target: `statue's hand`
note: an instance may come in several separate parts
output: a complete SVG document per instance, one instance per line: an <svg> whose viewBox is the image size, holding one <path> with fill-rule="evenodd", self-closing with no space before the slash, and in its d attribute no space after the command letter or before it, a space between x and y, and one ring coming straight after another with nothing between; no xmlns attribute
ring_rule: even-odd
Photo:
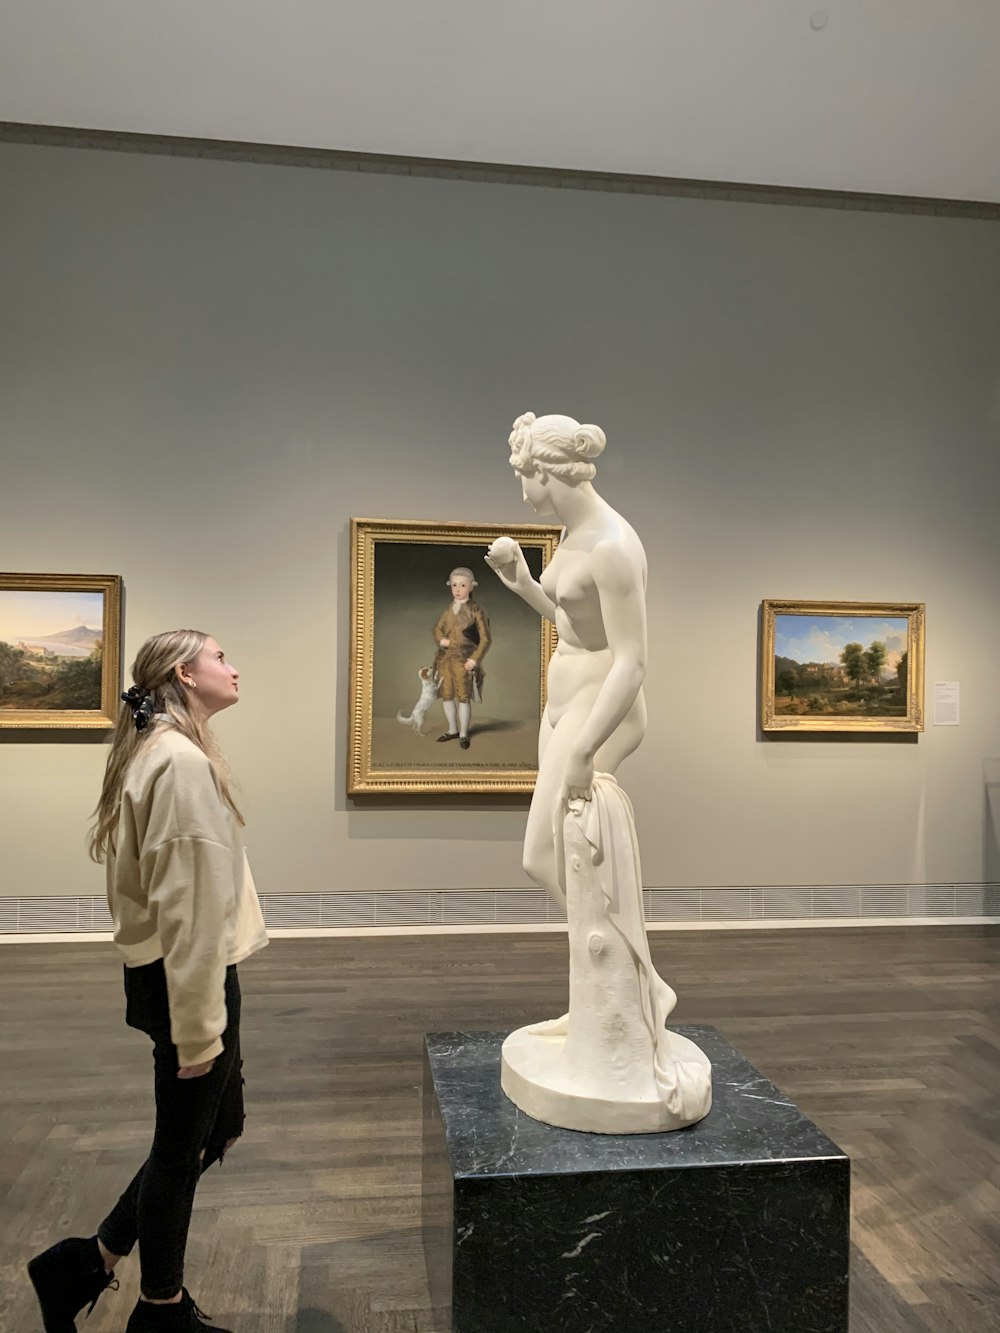
<svg viewBox="0 0 1000 1333"><path fill-rule="evenodd" d="M531 582L531 575L524 556L518 543L509 537L500 537L492 543L485 557L485 561L507 587L515 591Z"/></svg>
<svg viewBox="0 0 1000 1333"><path fill-rule="evenodd" d="M592 795L594 772L594 759L574 750L568 756L561 793L562 799L568 804L590 800Z"/></svg>

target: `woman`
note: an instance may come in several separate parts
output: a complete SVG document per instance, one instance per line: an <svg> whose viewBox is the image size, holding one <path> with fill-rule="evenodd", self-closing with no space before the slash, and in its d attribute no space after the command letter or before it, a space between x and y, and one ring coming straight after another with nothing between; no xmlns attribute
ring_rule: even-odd
<svg viewBox="0 0 1000 1333"><path fill-rule="evenodd" d="M538 774L528 818L523 865L529 877L565 908L565 885L559 870L554 822L559 800L589 801L595 769L611 775L642 740L647 722L642 687L646 667L645 554L635 531L597 493L591 483L597 471L593 462L605 449L605 434L598 426L580 424L567 416L526 414L516 419L510 439L511 465L520 479L524 499L542 519L557 519L565 529L557 551L538 582L534 580L518 545L504 542L500 549L508 562L499 563L492 546L487 561L506 586L557 626L558 643L547 673L547 705L541 722Z"/></svg>
<svg viewBox="0 0 1000 1333"><path fill-rule="evenodd" d="M65 1239L30 1261L29 1272L41 1306L46 1333L71 1333L77 1313L112 1283L117 1262L139 1242L142 1292L128 1322L127 1333L226 1333L207 1323L183 1284L183 1261L195 1190L201 1172L223 1155L242 1132L243 1110L239 1033L240 991L236 965L268 942L242 843L243 819L207 723L216 713L238 702L238 674L214 639L199 631L181 630L152 636L139 650L114 736L89 847L94 860L106 861L108 899L125 965L126 1023L148 1034L154 1045L156 1120L151 1153L94 1237Z"/></svg>

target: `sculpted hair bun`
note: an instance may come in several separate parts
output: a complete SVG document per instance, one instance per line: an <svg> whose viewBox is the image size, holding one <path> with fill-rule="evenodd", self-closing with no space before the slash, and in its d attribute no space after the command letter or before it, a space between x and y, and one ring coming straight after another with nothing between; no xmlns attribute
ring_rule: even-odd
<svg viewBox="0 0 1000 1333"><path fill-rule="evenodd" d="M598 426L590 424L583 424L575 433L573 439L574 450L579 457L589 459L597 458L604 450L606 446L606 437L604 431Z"/></svg>

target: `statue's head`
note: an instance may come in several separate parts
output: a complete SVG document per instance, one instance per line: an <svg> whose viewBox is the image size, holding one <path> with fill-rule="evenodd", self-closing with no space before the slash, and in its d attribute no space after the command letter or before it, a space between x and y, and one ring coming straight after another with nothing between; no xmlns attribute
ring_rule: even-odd
<svg viewBox="0 0 1000 1333"><path fill-rule="evenodd" d="M571 485L592 480L596 473L596 467L590 460L597 458L605 449L606 439L603 430L595 425L583 425L568 416L553 414L537 417L529 411L516 419L509 440L511 452L510 464L521 478L554 477Z"/></svg>

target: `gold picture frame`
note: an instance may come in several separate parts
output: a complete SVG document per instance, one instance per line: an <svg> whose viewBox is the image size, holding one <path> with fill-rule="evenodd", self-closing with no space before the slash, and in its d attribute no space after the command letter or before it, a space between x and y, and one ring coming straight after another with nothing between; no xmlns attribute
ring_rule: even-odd
<svg viewBox="0 0 1000 1333"><path fill-rule="evenodd" d="M122 585L121 576L0 572L0 729L107 729L114 726L119 712Z"/></svg>
<svg viewBox="0 0 1000 1333"><path fill-rule="evenodd" d="M924 728L924 662L925 604L914 602L795 601L766 599L762 603L760 723L763 731L921 732Z"/></svg>
<svg viewBox="0 0 1000 1333"><path fill-rule="evenodd" d="M560 537L560 528L543 525L498 525L356 518L351 520L350 667L347 794L352 797L380 794L413 795L440 793L492 794L531 793L536 779L538 728L545 702L546 672L556 641L555 628L502 584L483 559L492 540L505 536L519 542L536 579L552 558ZM480 587L472 593L485 617L487 644L470 707L469 748L461 748L457 737L441 744L437 734L445 736L445 712L438 692L456 687L443 685L437 671L447 671L439 658L433 629L452 601L447 581L455 567L471 568Z"/></svg>

